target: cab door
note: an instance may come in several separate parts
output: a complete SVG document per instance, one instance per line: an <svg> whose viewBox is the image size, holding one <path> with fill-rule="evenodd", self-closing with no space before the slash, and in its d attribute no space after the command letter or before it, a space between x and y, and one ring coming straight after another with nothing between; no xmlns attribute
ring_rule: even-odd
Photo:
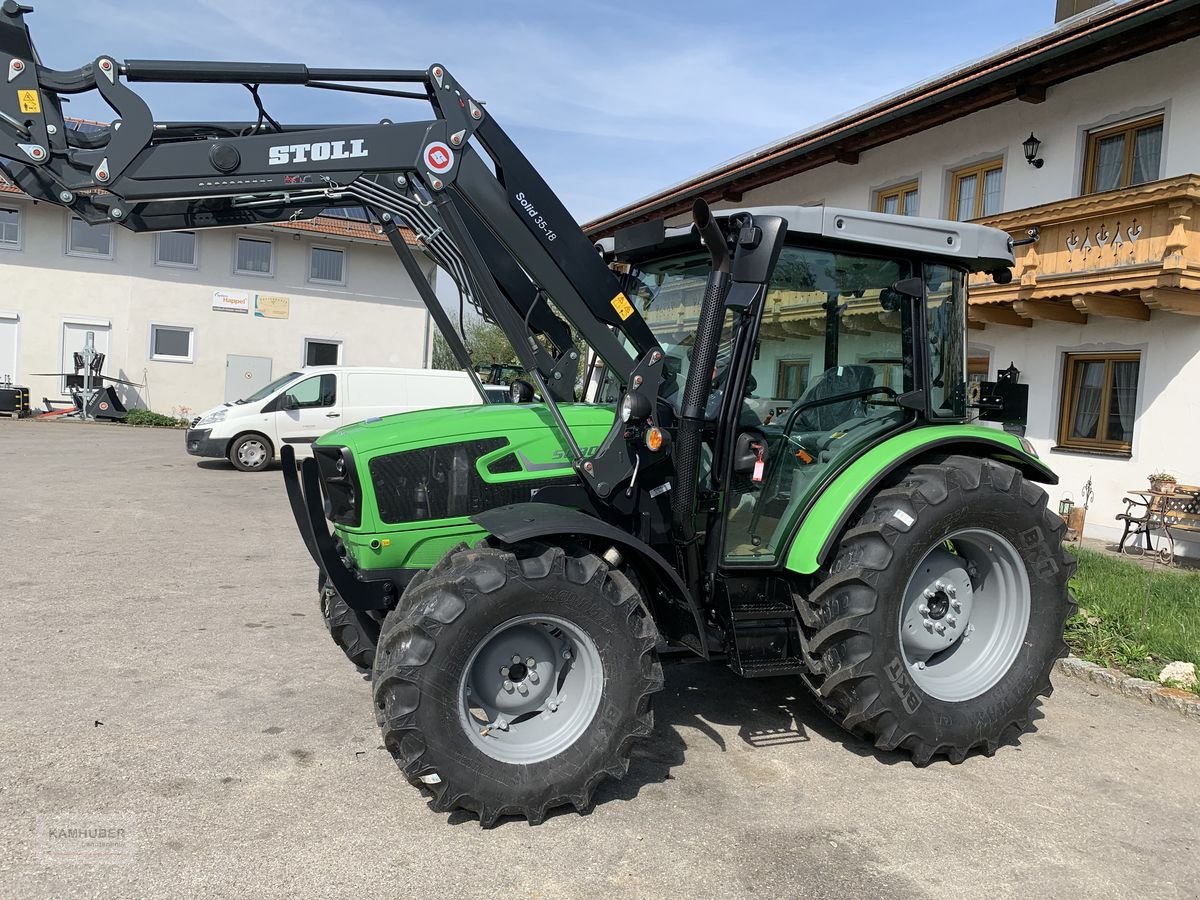
<svg viewBox="0 0 1200 900"><path fill-rule="evenodd" d="M338 375L334 373L314 374L294 384L280 396L277 414L278 434L281 442L296 445L310 444L323 434L341 424L342 411L338 387Z"/></svg>

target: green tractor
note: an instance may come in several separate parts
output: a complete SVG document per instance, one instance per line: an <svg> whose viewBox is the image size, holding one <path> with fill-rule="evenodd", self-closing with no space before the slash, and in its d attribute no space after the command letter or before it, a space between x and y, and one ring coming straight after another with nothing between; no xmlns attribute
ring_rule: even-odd
<svg viewBox="0 0 1200 900"><path fill-rule="evenodd" d="M331 208L362 207L387 237L457 360L487 399L469 355L413 254L427 254L470 304L506 333L528 379L512 382L512 403L411 413L348 426L321 437L301 463L285 445L283 473L294 517L319 573L319 597L333 636L355 663L372 670L374 705L386 745L410 780L430 791L435 810L472 809L484 825L511 813L537 823L556 805L586 809L600 780L626 772L631 743L652 733L651 698L664 685L659 653L672 647L723 663L742 676L800 678L832 718L881 749L906 751L916 763L988 752L1025 727L1063 645L1073 564L1040 485L1057 481L1021 433L1027 389L1010 379L970 386L966 380L967 279L973 272L1011 279L1013 240L990 227L816 207L712 211L698 200L690 226L645 221L594 245L485 107L438 63L423 69L332 69L299 65L99 58L74 71L41 66L24 21L28 8L7 0L0 7L0 64L10 88L0 96L0 172L33 198L65 207L88 223L114 223L138 232L244 226L310 218ZM428 102L432 120L289 126L268 114L258 90L267 83ZM259 113L254 121L157 122L131 82L244 84ZM95 91L116 113L111 125L81 133L62 116L62 96Z"/></svg>
<svg viewBox="0 0 1200 900"><path fill-rule="evenodd" d="M617 417L635 469L603 499L590 489L546 403L414 413L340 429L318 440L308 495L324 498L339 564L353 573L355 596L368 584L395 584L394 602L355 612L330 584L334 636L357 663L373 668L374 700L386 743L407 775L431 789L436 809L466 806L488 823L504 812L539 820L557 803L585 807L600 776L624 773L631 741L651 732L650 697L663 686L657 648L670 643L723 662L743 677L790 675L804 681L830 716L882 750L903 750L921 765L942 754L959 763L975 748L987 754L1025 726L1063 644L1072 558L1061 549L1063 522L1048 511L1042 483L1056 482L1026 439L969 421L971 399L987 418L1023 420L1024 386L1001 382L970 390L965 375L967 276L973 272L1007 273L1012 253L1008 235L978 226L811 207L696 214L701 226L617 238L600 248L620 279L621 294L650 328L661 354L657 387L589 371L590 402L558 403L559 414L587 459L598 454ZM778 237L759 273L738 272L738 251L766 223ZM297 517L308 536L327 529L315 520ZM301 511L305 492L292 477L294 502Z"/></svg>

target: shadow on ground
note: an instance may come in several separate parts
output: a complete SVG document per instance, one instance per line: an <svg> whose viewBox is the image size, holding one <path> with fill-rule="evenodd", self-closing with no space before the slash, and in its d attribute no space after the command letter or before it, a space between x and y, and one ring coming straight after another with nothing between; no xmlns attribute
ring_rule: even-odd
<svg viewBox="0 0 1200 900"><path fill-rule="evenodd" d="M673 770L685 763L690 740L708 741L724 753L730 749L723 733L736 726L738 740L754 751L794 745L796 766L804 764L804 747L814 736L861 757L872 757L883 765L911 764L908 753L878 751L871 743L844 730L823 711L797 676L787 676L759 679L742 679L720 663L706 663L700 660L678 659L663 664L667 687L654 698L655 727L652 736L634 744L628 774L621 781L606 780L598 788L587 814L609 802L634 800L643 788L673 779ZM478 824L475 814L460 809L449 814L448 824ZM1040 704L1036 705L1026 734L1037 731L1036 722L1043 718ZM547 819L560 815L577 815L570 806L548 811ZM1000 748L1018 745L1023 735L1009 733ZM521 817L502 817L496 824L525 823ZM938 757L930 765L952 765L943 757Z"/></svg>

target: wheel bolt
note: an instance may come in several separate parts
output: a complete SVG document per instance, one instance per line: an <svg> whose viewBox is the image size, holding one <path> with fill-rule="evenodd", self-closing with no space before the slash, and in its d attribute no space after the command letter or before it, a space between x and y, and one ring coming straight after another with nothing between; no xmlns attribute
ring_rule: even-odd
<svg viewBox="0 0 1200 900"><path fill-rule="evenodd" d="M511 681L505 680L502 686L504 691L511 693L513 690L513 685Z"/></svg>
<svg viewBox="0 0 1200 900"><path fill-rule="evenodd" d="M933 627L932 621L926 618L922 621L924 626L927 631L932 631Z"/></svg>
<svg viewBox="0 0 1200 900"><path fill-rule="evenodd" d="M521 663L521 659L520 655L514 654L511 659L511 663L515 665Z"/></svg>
<svg viewBox="0 0 1200 900"><path fill-rule="evenodd" d="M935 597L935 593L934 588L928 587L923 591L923 596L927 599L932 599Z"/></svg>
<svg viewBox="0 0 1200 900"><path fill-rule="evenodd" d="M922 661L918 661L916 664L916 668L919 670L924 670L926 667L926 663Z"/></svg>
<svg viewBox="0 0 1200 900"><path fill-rule="evenodd" d="M527 685L522 682L517 684L517 692L524 696L528 694L528 689Z"/></svg>
<svg viewBox="0 0 1200 900"><path fill-rule="evenodd" d="M509 724L506 720L502 719L498 719L496 723L497 728L502 731L507 731Z"/></svg>
<svg viewBox="0 0 1200 900"><path fill-rule="evenodd" d="M952 600L950 605L955 613L961 612L962 606L961 601L956 600Z"/></svg>
<svg viewBox="0 0 1200 900"><path fill-rule="evenodd" d="M539 683L539 677L536 671L531 669L528 675L528 680L535 684Z"/></svg>
<svg viewBox="0 0 1200 900"><path fill-rule="evenodd" d="M945 625L939 622L935 626L936 632L940 635L944 635L946 629Z"/></svg>
<svg viewBox="0 0 1200 900"><path fill-rule="evenodd" d="M532 669L536 667L536 660L532 657L528 657L525 662L527 668Z"/></svg>
<svg viewBox="0 0 1200 900"><path fill-rule="evenodd" d="M957 592L955 587L952 585L948 585L946 589L947 596L952 599L956 597Z"/></svg>
<svg viewBox="0 0 1200 900"><path fill-rule="evenodd" d="M956 617L948 617L946 621L947 625L951 628L955 628L957 624Z"/></svg>
<svg viewBox="0 0 1200 900"><path fill-rule="evenodd" d="M499 670L502 677L507 678L509 675L509 666L502 666Z"/></svg>
<svg viewBox="0 0 1200 900"><path fill-rule="evenodd" d="M923 616L928 614L929 608L927 604L922 604L918 606L918 610Z"/></svg>
<svg viewBox="0 0 1200 900"><path fill-rule="evenodd" d="M562 653L564 659L569 661L572 657L571 649L565 648Z"/></svg>

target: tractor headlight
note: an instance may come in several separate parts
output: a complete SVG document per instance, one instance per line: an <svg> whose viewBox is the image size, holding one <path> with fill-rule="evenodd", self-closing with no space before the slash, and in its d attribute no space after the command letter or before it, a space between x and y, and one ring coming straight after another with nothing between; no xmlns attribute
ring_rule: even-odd
<svg viewBox="0 0 1200 900"><path fill-rule="evenodd" d="M628 424L631 420L643 420L650 416L652 409L650 401L646 396L635 390L630 390L623 396L620 407L621 421Z"/></svg>

